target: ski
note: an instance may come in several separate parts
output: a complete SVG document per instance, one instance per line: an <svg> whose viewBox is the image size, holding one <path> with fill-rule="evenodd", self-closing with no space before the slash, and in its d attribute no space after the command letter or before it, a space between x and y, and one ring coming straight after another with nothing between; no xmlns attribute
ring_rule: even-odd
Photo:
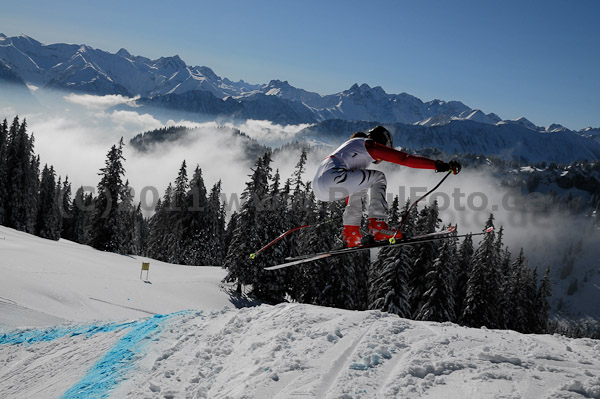
<svg viewBox="0 0 600 399"><path fill-rule="evenodd" d="M335 256L342 255L359 251L368 250L378 248L410 245L450 238L461 238L470 235L474 236L486 234L491 232L494 229L491 227L480 233L473 233L458 235L450 235L455 232L455 227L453 226L445 230L425 234L403 239L397 240L393 243L386 241L382 241L356 247L336 249L329 251L313 254L299 256L285 259L287 262L282 264L266 267L265 270L276 270L304 263L311 262Z"/></svg>

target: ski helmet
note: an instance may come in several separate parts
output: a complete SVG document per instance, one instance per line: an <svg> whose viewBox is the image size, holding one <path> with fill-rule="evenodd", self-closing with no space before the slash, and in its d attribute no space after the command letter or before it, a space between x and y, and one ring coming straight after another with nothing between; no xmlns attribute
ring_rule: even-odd
<svg viewBox="0 0 600 399"><path fill-rule="evenodd" d="M377 126L369 131L368 137L374 141L380 144L393 148L393 139L391 133L387 129L382 126Z"/></svg>

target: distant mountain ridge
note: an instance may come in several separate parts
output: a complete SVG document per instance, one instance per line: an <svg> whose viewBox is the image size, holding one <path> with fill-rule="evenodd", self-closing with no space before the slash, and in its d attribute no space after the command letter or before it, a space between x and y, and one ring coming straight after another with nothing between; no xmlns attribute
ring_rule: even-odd
<svg viewBox="0 0 600 399"><path fill-rule="evenodd" d="M551 132L534 131L520 123L506 122L493 125L467 120L453 120L445 124L432 126L409 125L398 123L385 125L393 134L395 146L415 150L434 148L451 155L469 153L473 154L492 155L508 161L515 160L523 164L547 161L567 164L577 160L600 160L600 144L579 134L565 129ZM297 134L296 139L317 144L326 144L334 146L345 140L355 131L366 131L374 126L374 122L358 121L327 120L303 129Z"/></svg>
<svg viewBox="0 0 600 399"><path fill-rule="evenodd" d="M356 125L384 124L396 132L397 145L416 149L435 147L450 153L467 152L533 161L544 160L567 162L575 160L600 158L600 129L589 128L576 133L556 124L541 128L525 118L503 121L498 115L471 108L459 101L434 100L425 102L407 93L389 94L381 88L355 84L347 90L335 94L323 95L294 87L286 81L272 80L266 84L251 84L241 80L236 82L220 77L207 66L189 66L178 56L164 57L154 60L145 57L132 55L123 48L114 54L84 45L72 44L44 44L27 36L10 37L0 34L0 83L15 85L21 94L29 94L26 86L35 86L40 91L55 89L98 95L117 94L132 97L139 96L136 111L171 117L180 111L184 117L192 115L199 120L267 120L280 124L309 124L313 125L297 137L326 142ZM23 99L35 99L34 96L21 95ZM1 100L10 102L10 96Z"/></svg>
<svg viewBox="0 0 600 399"><path fill-rule="evenodd" d="M207 66L189 66L178 56L164 57L154 60L141 56L133 56L124 48L113 54L86 45L72 44L54 44L46 45L28 36L8 37L0 33L0 58L25 82L44 89L54 88L99 95L118 94L132 97L140 95L142 106L167 108L202 113L211 117L218 116L238 118L266 119L280 123L314 123L330 119L379 121L383 123L396 123L432 125L446 123L452 120L463 119L492 124L500 121L499 116L472 109L459 101L433 100L426 103L408 93L388 94L381 88L355 84L347 90L332 95L323 95L293 87L286 81L272 80L267 84L250 84L241 80L236 82L220 77Z"/></svg>

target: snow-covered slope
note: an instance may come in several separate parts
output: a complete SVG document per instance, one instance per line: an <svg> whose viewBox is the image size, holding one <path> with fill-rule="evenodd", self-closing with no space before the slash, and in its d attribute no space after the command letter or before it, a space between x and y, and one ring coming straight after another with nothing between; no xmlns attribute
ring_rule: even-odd
<svg viewBox="0 0 600 399"><path fill-rule="evenodd" d="M219 289L219 280L225 275L221 268L174 266L152 260L148 283L138 278L142 259L99 252L67 241L52 242L0 227L1 276L0 285L0 391L2 398L105 398L290 398L294 397L329 398L474 398L491 397L600 398L600 342L588 339L568 339L560 336L524 335L509 331L463 328L450 323L415 322L377 311L356 312L298 304L265 305L237 309L227 293Z"/></svg>
<svg viewBox="0 0 600 399"><path fill-rule="evenodd" d="M231 304L229 297L220 291L220 281L224 275L222 268L206 267L186 267L150 260L149 282L145 283L140 277L141 264L147 259L104 252L64 240L57 242L43 239L0 226L0 266L2 277L0 281L0 324L3 328L65 322L90 322L96 320L121 320L125 318L141 317L158 313L167 313L189 308L218 309Z"/></svg>

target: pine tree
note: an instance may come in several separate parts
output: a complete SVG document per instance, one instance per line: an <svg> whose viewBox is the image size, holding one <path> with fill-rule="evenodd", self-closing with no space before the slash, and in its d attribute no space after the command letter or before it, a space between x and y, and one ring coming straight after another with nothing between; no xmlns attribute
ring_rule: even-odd
<svg viewBox="0 0 600 399"><path fill-rule="evenodd" d="M208 215L210 211L208 206L207 197L207 192L204 181L201 168L197 165L193 174L185 200L187 212L183 214L181 222L183 244L182 245L183 258L182 263L190 265L207 265L212 264L210 251L212 245L209 232L211 220Z"/></svg>
<svg viewBox="0 0 600 399"><path fill-rule="evenodd" d="M455 320L455 305L453 287L454 283L452 274L454 267L454 262L452 250L452 244L450 240L444 240L440 249L439 256L435 259L431 268L425 277L426 285L426 290L423 295L423 304L416 314L416 320L425 320L441 322Z"/></svg>
<svg viewBox="0 0 600 399"><path fill-rule="evenodd" d="M405 247L397 248L385 248L381 250L376 261L371 266L369 273L369 309L375 309L396 314L404 318L409 318L411 314L408 298L408 267L410 264L410 259Z"/></svg>
<svg viewBox="0 0 600 399"><path fill-rule="evenodd" d="M411 314L414 319L424 304L424 294L427 289L426 280L426 275L431 269L434 261L437 257L439 243L435 242L426 242L426 243L415 245L413 249L415 257L409 276ZM436 200L432 205L424 208L419 214L415 229L417 234L433 232L438 230L440 221L438 208Z"/></svg>
<svg viewBox="0 0 600 399"><path fill-rule="evenodd" d="M302 272L302 276L297 278L297 284L301 285L296 291L301 302L331 307L356 310L365 310L368 304L367 279L367 272L370 261L368 252L351 255L339 256L326 260L314 262L310 264L301 265L296 269ZM338 245L336 237L341 237L341 228L339 222L342 217L344 207L342 202L327 203L323 202L315 203L311 207L314 211L314 219L310 218L307 222L318 224L316 228L307 230L301 239L297 241L297 246L303 253L327 251ZM315 201L314 196L310 194L309 201Z"/></svg>
<svg viewBox="0 0 600 399"><path fill-rule="evenodd" d="M538 306L537 272L537 267L532 270L528 269L524 271L524 297L522 305L525 316L526 314L524 333L536 333L538 326L538 317L537 313L539 309Z"/></svg>
<svg viewBox="0 0 600 399"><path fill-rule="evenodd" d="M507 247L500 252L499 272L501 284L499 295L498 314L498 328L506 329L510 322L512 316L509 312L510 304L510 294L512 281L511 262L511 254Z"/></svg>
<svg viewBox="0 0 600 399"><path fill-rule="evenodd" d="M71 233L68 232L72 231L72 211L71 184L69 181L67 176L62 184L63 185L58 184L57 191L57 202L59 206L59 214L61 223L61 237L65 237Z"/></svg>
<svg viewBox="0 0 600 399"><path fill-rule="evenodd" d="M207 205L207 217L208 221L207 226L207 256L205 259L206 264L211 265L218 265L222 264L224 259L226 248L224 244L225 230L225 217L226 217L224 204L221 201L221 181L218 181L212 188L208 196Z"/></svg>
<svg viewBox="0 0 600 399"><path fill-rule="evenodd" d="M123 161L125 160L122 154L123 144L122 137L118 145L113 145L108 153L105 163L105 167L100 170L101 179L98 185L98 195L95 200L94 213L92 217L91 244L94 248L105 251L112 252L119 252L121 249L120 240L123 235L124 225L119 210L119 206L123 191L124 184L122 179L124 175Z"/></svg>
<svg viewBox="0 0 600 399"><path fill-rule="evenodd" d="M342 216L338 204L334 203L319 202L314 212L309 221L314 224L319 224L318 227L308 229L301 235L295 239L292 247L295 249L294 254L299 253L308 253L326 251L332 248L334 245L332 238L337 236L339 228L332 220L337 215ZM324 261L319 261L311 264L303 264L296 267L288 273L293 280L289 289L293 299L303 303L318 304L323 300L322 294L326 289L329 283L330 273L330 267L328 262ZM292 206L288 212L292 214L296 211Z"/></svg>
<svg viewBox="0 0 600 399"><path fill-rule="evenodd" d="M462 314L464 310L467 287L467 282L471 273L472 261L474 250L472 237L469 233L464 239L458 252L458 258L455 279L454 291L455 297L455 314L458 318Z"/></svg>
<svg viewBox="0 0 600 399"><path fill-rule="evenodd" d="M121 228L120 235L120 240L118 252L122 254L126 254L139 255L140 251L139 231L136 227L136 209L133 204L133 194L128 179L124 185L120 194L119 211L119 215Z"/></svg>
<svg viewBox="0 0 600 399"><path fill-rule="evenodd" d="M527 313L524 305L526 301L525 290L526 277L528 273L527 261L524 255L523 249L521 248L519 255L511 265L511 282L508 288L509 302L509 313L511 316L507 324L506 328L521 332L525 332L527 323Z"/></svg>
<svg viewBox="0 0 600 399"><path fill-rule="evenodd" d="M411 268L411 246L402 246L395 248L385 248L381 249L376 260L369 269L369 309L375 309L395 314L405 318L411 317L411 309L409 303L408 281ZM396 195L390 210L390 224L398 224L400 217L398 199ZM410 235L414 234L416 209L407 219L403 227L404 233ZM402 214L406 214L410 207L410 201L407 201Z"/></svg>
<svg viewBox="0 0 600 399"><path fill-rule="evenodd" d="M187 193L189 185L187 175L187 168L186 161L184 160L179 170L178 176L175 181L173 193L173 203L174 209L183 213L187 211L188 207L187 200ZM198 166L197 170L200 168Z"/></svg>
<svg viewBox="0 0 600 399"><path fill-rule="evenodd" d="M170 230L168 233L169 239L165 242L168 244L166 253L168 262L178 264L184 264L188 265L197 264L195 259L186 248L193 248L194 252L202 249L192 247L189 242L196 238L196 232L191 230L191 219L197 215L197 212L189 212L188 197L188 192L189 184L187 174L187 165L184 159L172 187L172 195L169 212L167 214L168 223Z"/></svg>
<svg viewBox="0 0 600 399"><path fill-rule="evenodd" d="M137 203L139 204L123 215L127 218L125 223L127 227L126 232L126 238L127 248L125 248L126 253L137 255L144 255L145 253L146 240L148 235L148 230L147 223L141 211L141 203Z"/></svg>
<svg viewBox="0 0 600 399"><path fill-rule="evenodd" d="M389 225L394 227L398 226L399 223L401 219L400 211L399 206L399 197L395 196L391 206L390 207L388 211L389 213Z"/></svg>
<svg viewBox="0 0 600 399"><path fill-rule="evenodd" d="M8 132L8 124L5 118L0 127L0 225L3 225L5 222L7 194L7 162Z"/></svg>
<svg viewBox="0 0 600 399"><path fill-rule="evenodd" d="M252 290L251 294L257 298L270 302L281 302L285 294L285 288L283 280L283 271L264 271L265 267L274 264L272 253L265 251L254 259L250 259L249 255L276 237L279 233L272 230L270 224L270 215L268 211L269 197L269 181L271 177L271 153L267 152L257 160L251 176L241 197L244 201L239 213L237 225L224 265L229 271L224 281L237 284L239 293L242 285L251 286Z"/></svg>
<svg viewBox="0 0 600 399"><path fill-rule="evenodd" d="M462 323L468 326L475 327L487 326L489 328L495 325L495 321L497 316L494 312L496 308L498 292L491 291L494 283L490 281L490 270L497 267L498 262L495 239L495 234L493 231L485 235L481 244L474 254L470 277L467 283L467 290L465 304L465 308L461 318ZM493 227L493 215L490 215L485 228Z"/></svg>
<svg viewBox="0 0 600 399"><path fill-rule="evenodd" d="M235 210L231 215L227 224L224 236L224 257L228 253L232 239L233 239L234 233L237 227L238 214Z"/></svg>
<svg viewBox="0 0 600 399"><path fill-rule="evenodd" d="M548 329L550 306L548 299L551 297L552 291L552 285L550 277L550 270L548 267L545 272L539 287L537 294L537 309L535 314L537 321L536 325L535 332L539 334L546 333Z"/></svg>
<svg viewBox="0 0 600 399"><path fill-rule="evenodd" d="M64 238L78 243L85 244L89 243L89 230L91 217L93 210L91 194L87 196L84 193L83 187L80 187L76 192L70 207L71 211L71 215L69 227L65 232Z"/></svg>
<svg viewBox="0 0 600 399"><path fill-rule="evenodd" d="M154 215L152 217L149 222L150 234L147 252L149 257L159 260L167 262L169 261L169 255L168 254L171 243L173 240L171 225L171 205L173 188L170 182L165 191L163 198L157 202Z"/></svg>
<svg viewBox="0 0 600 399"><path fill-rule="evenodd" d="M59 211L56 194L56 188L55 173L53 167L48 168L45 164L42 174L38 204L39 207L36 220L35 234L43 238L57 240L60 238Z"/></svg>
<svg viewBox="0 0 600 399"><path fill-rule="evenodd" d="M4 207L5 215L5 224L10 227L33 234L35 229L39 180L39 158L35 157L33 150L34 144L34 138L27 135L25 120L19 125L19 118L15 117L8 131L8 137L6 151L6 195Z"/></svg>
<svg viewBox="0 0 600 399"><path fill-rule="evenodd" d="M312 191L307 184L302 181L302 176L305 170L307 155L306 150L302 149L301 155L293 173L292 180L287 183L283 191L283 196L282 200L287 200L289 195L290 201L290 211L283 216L288 220L279 220L278 223L283 224L289 223L289 228L309 224L314 215L314 209L316 206ZM290 256L295 256L300 254L297 246L291 248ZM297 240L302 240L308 232L302 231L297 234ZM289 193L289 186L294 187L290 195Z"/></svg>

